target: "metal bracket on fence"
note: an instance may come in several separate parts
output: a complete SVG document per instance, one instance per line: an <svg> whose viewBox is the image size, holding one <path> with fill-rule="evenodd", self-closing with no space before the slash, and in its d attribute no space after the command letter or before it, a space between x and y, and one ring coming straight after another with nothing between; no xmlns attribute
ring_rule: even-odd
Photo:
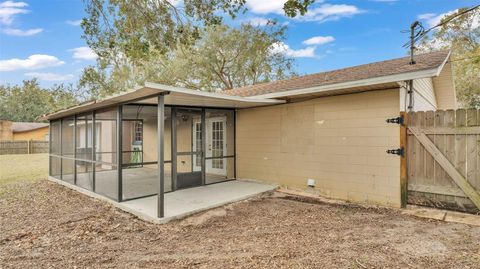
<svg viewBox="0 0 480 269"><path fill-rule="evenodd" d="M402 148L395 149L389 150L386 151L387 154L393 154L398 155L403 157L405 153L404 150L403 146Z"/></svg>
<svg viewBox="0 0 480 269"><path fill-rule="evenodd" d="M391 118L386 120L387 123L392 123L402 125L404 124L404 119L403 115L395 118Z"/></svg>

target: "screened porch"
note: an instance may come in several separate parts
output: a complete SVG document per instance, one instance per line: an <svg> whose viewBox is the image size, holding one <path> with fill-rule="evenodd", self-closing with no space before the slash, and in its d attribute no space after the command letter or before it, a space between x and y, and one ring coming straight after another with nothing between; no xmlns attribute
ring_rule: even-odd
<svg viewBox="0 0 480 269"><path fill-rule="evenodd" d="M277 103L275 101L249 100L245 98L193 91L154 84L98 102L82 105L46 116L50 121L50 156L49 165L50 177L103 196L120 203L142 198L157 196L158 219L164 217L164 194L178 190L235 180L235 108Z"/></svg>

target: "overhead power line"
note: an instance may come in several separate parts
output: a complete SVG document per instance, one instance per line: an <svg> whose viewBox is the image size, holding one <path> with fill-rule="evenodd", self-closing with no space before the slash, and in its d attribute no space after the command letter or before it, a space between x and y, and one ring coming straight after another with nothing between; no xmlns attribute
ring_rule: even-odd
<svg viewBox="0 0 480 269"><path fill-rule="evenodd" d="M418 27L420 27L420 31L416 33L414 38L414 42L416 42L422 38L427 34L434 29L442 26L459 17L478 8L480 8L480 4L475 6L474 6L463 11L459 13L449 17L447 20L444 20L428 29L423 29L425 28L419 22ZM411 46L411 42L407 42L402 46L406 48Z"/></svg>

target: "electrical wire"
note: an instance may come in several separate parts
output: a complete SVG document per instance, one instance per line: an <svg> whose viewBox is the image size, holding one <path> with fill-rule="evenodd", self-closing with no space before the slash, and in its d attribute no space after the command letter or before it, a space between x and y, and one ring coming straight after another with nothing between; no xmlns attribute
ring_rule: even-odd
<svg viewBox="0 0 480 269"><path fill-rule="evenodd" d="M429 28L430 29L425 30L425 29L420 22L418 25L421 29L415 34L414 39L414 43L421 39L422 38L427 34L434 29L444 25L457 18L480 7L480 3L479 5L474 6L450 17L446 20L442 21L436 25ZM403 45L403 47L408 48L412 45L408 42ZM404 29L403 33L408 32L410 31Z"/></svg>
<svg viewBox="0 0 480 269"><path fill-rule="evenodd" d="M451 16L451 17L444 21L442 21L436 25L426 30L422 33L422 37L423 36L432 30L439 27L444 25L457 18L461 16L478 8L480 8L480 4L465 10L460 13L456 14L455 16Z"/></svg>

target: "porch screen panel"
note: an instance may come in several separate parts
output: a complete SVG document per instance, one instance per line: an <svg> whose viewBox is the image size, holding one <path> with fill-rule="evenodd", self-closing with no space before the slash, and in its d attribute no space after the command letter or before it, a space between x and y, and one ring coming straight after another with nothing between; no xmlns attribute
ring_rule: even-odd
<svg viewBox="0 0 480 269"><path fill-rule="evenodd" d="M93 190L93 175L92 150L93 152L92 143L93 134L92 121L92 117L91 113L86 115L81 115L77 117L76 134L76 180L76 185L89 190Z"/></svg>
<svg viewBox="0 0 480 269"><path fill-rule="evenodd" d="M123 199L133 199L158 194L158 181L157 150L158 146L157 139L157 106L149 105L123 105L122 124L122 169ZM171 191L171 159L170 155L171 147L171 138L170 134L171 126L171 108L165 107L165 134L164 146L165 164L165 191Z"/></svg>
<svg viewBox="0 0 480 269"><path fill-rule="evenodd" d="M206 184L221 182L227 180L235 179L235 150L234 146L235 128L235 110L210 109L206 109L206 119L205 123L206 127L206 150L205 154L206 158Z"/></svg>
<svg viewBox="0 0 480 269"><path fill-rule="evenodd" d="M58 179L61 179L61 159L60 154L61 156L60 147L61 143L60 138L60 120L50 121L50 155L49 159L50 165L50 176L54 177Z"/></svg>
<svg viewBox="0 0 480 269"><path fill-rule="evenodd" d="M172 124L172 115L170 107L165 107L164 116L164 192L168 192L172 191L172 159L171 152L172 134L171 130Z"/></svg>
<svg viewBox="0 0 480 269"><path fill-rule="evenodd" d="M75 120L74 122L74 117L70 117L62 119L62 124L61 133L62 131L61 140L61 149L62 161L61 163L62 167L61 172L62 170L62 180L74 184L74 164L75 166L74 157L74 150L75 152L74 143L74 130L75 130L74 126Z"/></svg>
<svg viewBox="0 0 480 269"><path fill-rule="evenodd" d="M95 112L95 158L94 162L95 170L95 192L113 199L117 199L118 176L117 167L117 143L116 132L117 124L116 120L117 114L117 108L105 110Z"/></svg>

